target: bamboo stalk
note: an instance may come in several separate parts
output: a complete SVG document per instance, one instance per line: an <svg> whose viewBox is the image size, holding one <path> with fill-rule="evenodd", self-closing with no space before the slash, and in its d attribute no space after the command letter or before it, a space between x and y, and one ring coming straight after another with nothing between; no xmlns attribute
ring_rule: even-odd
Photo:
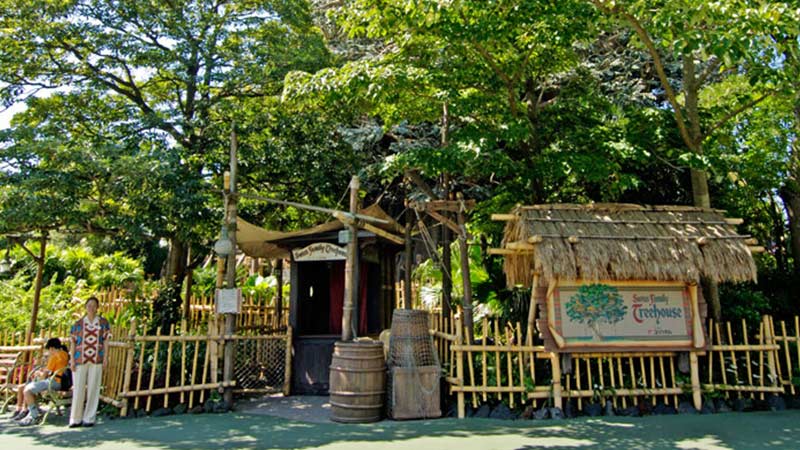
<svg viewBox="0 0 800 450"><path fill-rule="evenodd" d="M763 352L759 352L759 386L764 388L764 356ZM764 345L764 321L762 320L759 327L759 332L758 339L760 344ZM765 399L762 391L759 396L761 400Z"/></svg>
<svg viewBox="0 0 800 450"><path fill-rule="evenodd" d="M144 359L145 348L147 344L146 342L142 342L139 356L138 365L137 376L136 391L140 391L142 382L143 375ZM139 397L134 398L134 409L137 410L139 406Z"/></svg>
<svg viewBox="0 0 800 450"><path fill-rule="evenodd" d="M496 372L496 383L499 388L501 385L501 379L500 358L500 354L498 350L500 346L499 345L499 329L497 320L493 320L494 336L495 362ZM498 400L503 399L499 391L497 396Z"/></svg>
<svg viewBox="0 0 800 450"><path fill-rule="evenodd" d="M574 364L575 368L575 373L576 387L579 391L582 389L580 363L581 359L575 358L573 357ZM578 396L577 402L578 410L582 410L583 408L582 402L582 398ZM572 398L572 394L570 391L570 395Z"/></svg>
<svg viewBox="0 0 800 450"><path fill-rule="evenodd" d="M788 342L784 341L783 348L786 361L787 372L788 372L787 378L791 381L792 375L792 367L790 355ZM781 319L781 325L782 337L787 338L787 330L785 321ZM794 386L791 382L789 383L791 395L795 396L795 390Z"/></svg>
<svg viewBox="0 0 800 450"><path fill-rule="evenodd" d="M196 375L197 363L199 351L199 347L200 343L196 341L193 346L192 366L190 378L190 385L194 385ZM188 409L192 410L194 399L194 390L189 395L189 404Z"/></svg>
<svg viewBox="0 0 800 450"><path fill-rule="evenodd" d="M749 350L745 352L748 378L748 385L753 386L753 379L751 359ZM748 330L746 324L745 318L742 318L742 328L744 344L749 347L749 343Z"/></svg>
<svg viewBox="0 0 800 450"><path fill-rule="evenodd" d="M486 348L487 348L488 326L488 322L486 317L484 317L482 323L482 335L483 333L481 348L482 346L482 384L484 388L487 387L488 371L488 362ZM487 390L482 390L483 398L484 403L488 400L487 395Z"/></svg>
<svg viewBox="0 0 800 450"><path fill-rule="evenodd" d="M513 380L512 357L512 353L506 353L507 371L508 371L507 378L509 387L513 387ZM512 344L511 340L508 335L508 330L504 328L505 336L507 341L506 343L510 350L512 350ZM509 407L513 409L514 407L514 397L513 393L509 393Z"/></svg>
<svg viewBox="0 0 800 450"><path fill-rule="evenodd" d="M174 341L170 340L168 344L166 370L165 388L169 388L170 386L171 365L172 361L172 352ZM166 408L168 407L169 394L165 392L164 397L164 403L163 407ZM175 329L174 324L171 324L169 334L170 332L170 337L174 337Z"/></svg>
<svg viewBox="0 0 800 450"><path fill-rule="evenodd" d="M152 391L154 389L155 375L158 357L158 352L160 341L156 341L155 346L151 369L150 377L149 382L149 391ZM148 395L146 403L146 411L149 412L151 408L151 403L152 397ZM156 335L159 336L161 333L161 329L160 325L157 329Z"/></svg>
<svg viewBox="0 0 800 450"><path fill-rule="evenodd" d="M665 368L664 364L663 357L658 357L660 372L661 377L662 387L667 387L667 384L665 374ZM664 399L665 404L669 404L669 399L665 394ZM677 404L674 405L677 407Z"/></svg>
<svg viewBox="0 0 800 450"><path fill-rule="evenodd" d="M183 387L179 386L175 386L167 388L157 388L140 391L126 393L125 397L142 396L148 396L148 399L156 395L167 395L171 393L177 393L183 390L186 392L191 391L212 389L219 388L231 387L236 385L236 381L233 380L229 382L209 383Z"/></svg>
<svg viewBox="0 0 800 450"><path fill-rule="evenodd" d="M734 351L732 348L729 353L732 361L732 367L734 370L734 380L737 385L739 384L738 366ZM733 345L733 340L731 328L731 323L726 321L726 325L728 340L729 344Z"/></svg>
<svg viewBox="0 0 800 450"><path fill-rule="evenodd" d="M202 372L201 379L201 384L206 384L207 376L209 369L211 356L210 347L213 341L209 337L209 339L205 341L206 345L204 355L204 359ZM205 390L201 390L200 393L199 403L203 404L205 397ZM199 341L196 345L200 345Z"/></svg>
<svg viewBox="0 0 800 450"><path fill-rule="evenodd" d="M185 387L186 362L186 341L181 341L181 372L180 383L181 387ZM181 326L181 333L184 334L186 333L186 321L182 319ZM185 393L181 392L180 399L180 403L184 405L185 399L184 394Z"/></svg>
<svg viewBox="0 0 800 450"><path fill-rule="evenodd" d="M470 381L469 385L475 385L475 372L473 362L473 356L472 352L467 352L467 362L469 371ZM477 393L472 393L472 404L473 408L478 408L478 398ZM465 333L465 338L468 346L473 344L470 337L470 333Z"/></svg>
<svg viewBox="0 0 800 450"><path fill-rule="evenodd" d="M524 353L520 352L516 353L518 365L519 382L520 386L526 387L524 378L525 374L524 365ZM522 336L521 326L519 322L517 322L516 325L517 341L516 339L517 344L522 342ZM520 398L520 402L524 405L524 398Z"/></svg>
<svg viewBox="0 0 800 450"><path fill-rule="evenodd" d="M721 372L723 384L728 385L727 378L727 368L725 363L725 359L724 355L722 351L718 351ZM714 331L718 342L720 343L722 342L719 323L714 323L715 327Z"/></svg>

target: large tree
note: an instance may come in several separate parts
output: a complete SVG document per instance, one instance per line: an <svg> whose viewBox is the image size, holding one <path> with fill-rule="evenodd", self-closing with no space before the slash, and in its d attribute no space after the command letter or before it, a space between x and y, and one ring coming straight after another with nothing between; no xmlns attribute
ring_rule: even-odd
<svg viewBox="0 0 800 450"><path fill-rule="evenodd" d="M178 166L177 174L196 180L221 174L224 149L230 125L241 112L242 99L278 95L285 72L294 69L313 70L325 61L326 53L319 34L312 25L309 5L303 0L254 2L233 0L192 0L161 2L86 0L63 2L23 0L0 2L0 96L6 104L30 98L43 89L57 94L67 92L115 104L127 114L119 120L137 133L157 133L166 145L153 148L151 161ZM166 278L180 283L185 275L188 244L194 234L199 211L177 210L171 214L153 215L154 220L164 220L170 223L160 228L171 245L165 271ZM143 189L139 198L154 211L159 209L157 202L192 194L185 183L176 182L164 198ZM151 180L146 173L140 173L143 187ZM72 120L82 120L82 111L76 108ZM96 104L88 101L85 107L90 108Z"/></svg>

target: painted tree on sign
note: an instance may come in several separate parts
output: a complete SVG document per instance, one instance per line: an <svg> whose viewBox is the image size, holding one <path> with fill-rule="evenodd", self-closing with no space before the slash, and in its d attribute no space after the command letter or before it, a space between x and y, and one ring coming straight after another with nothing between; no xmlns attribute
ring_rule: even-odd
<svg viewBox="0 0 800 450"><path fill-rule="evenodd" d="M586 323L601 340L603 336L598 329L601 323L614 324L621 321L627 312L627 307L623 303L623 299L616 287L603 284L582 285L575 295L571 296L566 305L567 316L574 321L580 323Z"/></svg>

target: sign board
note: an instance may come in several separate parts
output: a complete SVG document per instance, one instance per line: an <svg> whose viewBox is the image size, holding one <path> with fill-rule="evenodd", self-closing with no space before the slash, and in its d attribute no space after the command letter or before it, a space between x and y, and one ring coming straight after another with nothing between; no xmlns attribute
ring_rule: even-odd
<svg viewBox="0 0 800 450"><path fill-rule="evenodd" d="M703 347L705 344L697 306L697 286L681 282L613 282L579 282L559 282L548 290L547 303L548 327L559 350L564 351L585 351L653 348L687 349Z"/></svg>
<svg viewBox="0 0 800 450"><path fill-rule="evenodd" d="M216 313L221 314L228 313L239 314L241 311L242 298L241 289L237 288L232 289L217 289L215 295Z"/></svg>
<svg viewBox="0 0 800 450"><path fill-rule="evenodd" d="M309 261L323 261L346 260L347 254L347 249L330 243L313 243L306 247L299 249L295 249L292 251L294 260L298 262Z"/></svg>

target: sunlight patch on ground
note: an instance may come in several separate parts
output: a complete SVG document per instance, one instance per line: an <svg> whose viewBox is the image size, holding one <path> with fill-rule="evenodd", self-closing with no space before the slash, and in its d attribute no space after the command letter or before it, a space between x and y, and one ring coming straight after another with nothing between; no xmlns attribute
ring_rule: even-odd
<svg viewBox="0 0 800 450"><path fill-rule="evenodd" d="M630 423L618 423L610 422L603 420L593 419L595 420L587 420L586 423L594 425L602 425L610 427L625 428L635 428L637 425Z"/></svg>
<svg viewBox="0 0 800 450"><path fill-rule="evenodd" d="M461 438L425 436L411 439L404 439L381 444L381 450L407 449L412 448L424 449L457 448L461 450L471 449L490 450L502 450L550 448L578 448L596 445L596 441L585 439L578 439L562 437L505 435L473 435ZM375 442L365 441L348 441L346 442L337 442L321 446L316 448L327 450L347 450L375 448Z"/></svg>
<svg viewBox="0 0 800 450"><path fill-rule="evenodd" d="M730 450L731 447L726 446L717 438L713 436L705 436L701 438L685 439L677 442L675 446L679 449L690 450Z"/></svg>

